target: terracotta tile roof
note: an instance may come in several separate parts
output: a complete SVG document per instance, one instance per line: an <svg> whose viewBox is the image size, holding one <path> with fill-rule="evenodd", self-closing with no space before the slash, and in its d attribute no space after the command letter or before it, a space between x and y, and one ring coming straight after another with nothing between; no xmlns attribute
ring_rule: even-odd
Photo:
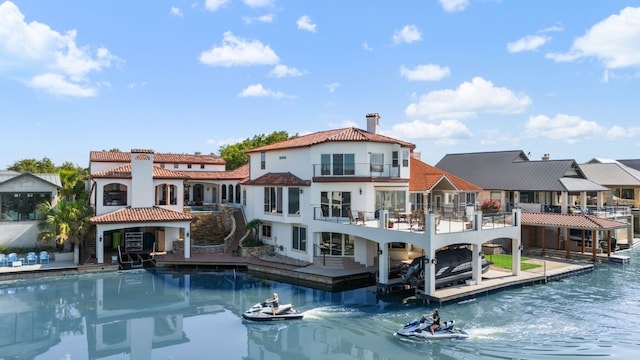
<svg viewBox="0 0 640 360"><path fill-rule="evenodd" d="M153 150L146 150L132 149L132 151L137 152L153 154L154 159L154 163L169 163L192 164L224 165L225 163L224 159L214 155L175 154L171 153L154 153ZM131 152L92 151L90 151L90 162L131 162Z"/></svg>
<svg viewBox="0 0 640 360"><path fill-rule="evenodd" d="M189 180L243 180L249 178L249 166L250 165L246 164L242 166L233 170L227 171L183 171L189 178Z"/></svg>
<svg viewBox="0 0 640 360"><path fill-rule="evenodd" d="M91 217L89 221L93 224L128 223L159 222L167 222L190 221L193 219L191 215L158 207L136 208L127 207L108 213Z"/></svg>
<svg viewBox="0 0 640 360"><path fill-rule="evenodd" d="M103 170L90 175L88 178L131 178L131 164L127 164ZM153 168L153 178L158 179L187 179L190 177L184 172L180 172L167 169L155 166Z"/></svg>
<svg viewBox="0 0 640 360"><path fill-rule="evenodd" d="M415 148L415 144L410 143L389 137L378 134L370 133L359 128L351 127L318 132L302 136L276 143L252 149L245 151L249 153L276 150L305 147L328 142L369 142L399 144L404 147Z"/></svg>
<svg viewBox="0 0 640 360"><path fill-rule="evenodd" d="M479 191L483 189L467 181L433 166L427 164L418 159L411 157L410 160L410 172L409 191L426 191L430 190L445 178L449 181L460 191Z"/></svg>
<svg viewBox="0 0 640 360"><path fill-rule="evenodd" d="M528 212L522 212L521 222L523 225L542 226L550 226L579 229L600 230L610 230L628 227L628 223L592 216L579 214L538 213Z"/></svg>
<svg viewBox="0 0 640 360"><path fill-rule="evenodd" d="M303 180L294 175L289 172L286 173L269 173L261 176L256 179L250 181L244 182L248 185L254 185L263 186L267 185L280 186L311 186L311 180Z"/></svg>

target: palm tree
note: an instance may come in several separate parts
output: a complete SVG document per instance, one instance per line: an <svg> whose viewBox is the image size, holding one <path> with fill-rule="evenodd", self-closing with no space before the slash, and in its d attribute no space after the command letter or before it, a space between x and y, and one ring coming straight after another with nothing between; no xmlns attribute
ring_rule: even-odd
<svg viewBox="0 0 640 360"><path fill-rule="evenodd" d="M71 251L75 245L80 245L83 237L89 229L90 224L89 219L91 215L90 209L81 201L69 201L61 200L55 207L49 202L44 202L39 205L39 211L44 215L44 219L38 225L39 230L38 239L43 242L48 242L55 239L57 245L62 246L63 251ZM78 262L77 257L74 261Z"/></svg>
<svg viewBox="0 0 640 360"><path fill-rule="evenodd" d="M251 232L251 236L252 240L257 241L259 241L259 228L262 223L263 222L259 219L254 219L246 223L246 229L250 230Z"/></svg>

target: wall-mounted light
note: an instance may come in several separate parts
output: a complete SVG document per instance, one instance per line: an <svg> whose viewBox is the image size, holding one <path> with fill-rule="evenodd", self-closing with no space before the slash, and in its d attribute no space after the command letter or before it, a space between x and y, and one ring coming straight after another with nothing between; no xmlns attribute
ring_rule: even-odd
<svg viewBox="0 0 640 360"><path fill-rule="evenodd" d="M363 192L361 187L360 189L359 187L359 194L362 195L362 191Z"/></svg>
<svg viewBox="0 0 640 360"><path fill-rule="evenodd" d="M301 195L302 193L303 195L303 190L301 187L299 191Z"/></svg>
<svg viewBox="0 0 640 360"><path fill-rule="evenodd" d="M206 191L209 191L211 189L208 187L207 186Z"/></svg>
<svg viewBox="0 0 640 360"><path fill-rule="evenodd" d="M431 261L432 264L435 265L437 264L437 259L435 258L434 257Z"/></svg>
<svg viewBox="0 0 640 360"><path fill-rule="evenodd" d="M523 248L523 244L520 244L518 247L519 250L522 251L524 247Z"/></svg>
<svg viewBox="0 0 640 360"><path fill-rule="evenodd" d="M378 255L382 255L383 253L382 249L378 249Z"/></svg>
<svg viewBox="0 0 640 360"><path fill-rule="evenodd" d="M186 234L186 237L189 237L190 235L190 234L188 231Z"/></svg>
<svg viewBox="0 0 640 360"><path fill-rule="evenodd" d="M99 238L99 242L102 242L102 238L103 239L101 235Z"/></svg>
<svg viewBox="0 0 640 360"><path fill-rule="evenodd" d="M479 253L479 257L482 257L483 255L483 251L480 251Z"/></svg>

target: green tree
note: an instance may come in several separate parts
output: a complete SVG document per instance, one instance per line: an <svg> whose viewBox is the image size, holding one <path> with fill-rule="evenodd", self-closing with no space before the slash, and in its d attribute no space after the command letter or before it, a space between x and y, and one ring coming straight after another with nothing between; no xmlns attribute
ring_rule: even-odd
<svg viewBox="0 0 640 360"><path fill-rule="evenodd" d="M255 135L252 139L248 138L239 143L226 145L221 146L219 150L220 156L226 161L226 170L233 170L247 163L248 163L249 158L245 151L255 148L283 141L297 137L298 134L291 136L285 131L275 131L268 135L263 134Z"/></svg>
<svg viewBox="0 0 640 360"><path fill-rule="evenodd" d="M64 251L68 251L72 250L74 244L80 245L84 236L90 228L90 221L91 211L83 201L74 201L60 200L55 208L50 202L45 202L39 205L38 210L44 215L44 219L38 223L39 234L37 239L43 242L48 242L55 239L57 245L62 247Z"/></svg>
<svg viewBox="0 0 640 360"><path fill-rule="evenodd" d="M56 167L53 163L49 158L44 157L42 160L30 159L25 159L15 162L9 167L6 169L22 173L56 173Z"/></svg>

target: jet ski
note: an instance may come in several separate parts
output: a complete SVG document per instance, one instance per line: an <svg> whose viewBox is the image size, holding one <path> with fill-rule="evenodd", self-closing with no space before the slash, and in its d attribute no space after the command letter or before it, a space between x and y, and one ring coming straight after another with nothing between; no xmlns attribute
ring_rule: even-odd
<svg viewBox="0 0 640 360"><path fill-rule="evenodd" d="M254 305L242 314L243 319L254 321L273 321L288 320L303 319L304 314L298 310L293 308L293 304L279 304L274 315L272 311L272 303L266 301Z"/></svg>
<svg viewBox="0 0 640 360"><path fill-rule="evenodd" d="M451 339L465 339L469 337L469 334L463 330L455 327L455 321L453 320L442 322L440 328L434 331L434 334L432 335L429 328L432 323L432 319L428 316L423 316L419 319L414 319L406 324L405 324L403 328L394 333L395 336L403 339L414 340L428 340Z"/></svg>

